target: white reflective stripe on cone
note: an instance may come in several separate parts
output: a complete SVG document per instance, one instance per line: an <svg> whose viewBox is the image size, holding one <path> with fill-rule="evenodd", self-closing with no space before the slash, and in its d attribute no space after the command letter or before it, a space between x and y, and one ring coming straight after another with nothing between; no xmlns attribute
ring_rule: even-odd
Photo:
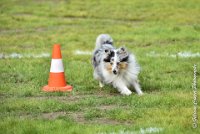
<svg viewBox="0 0 200 134"><path fill-rule="evenodd" d="M50 72L56 73L63 72L64 72L63 63L62 64L62 59L52 59L51 64Z"/></svg>

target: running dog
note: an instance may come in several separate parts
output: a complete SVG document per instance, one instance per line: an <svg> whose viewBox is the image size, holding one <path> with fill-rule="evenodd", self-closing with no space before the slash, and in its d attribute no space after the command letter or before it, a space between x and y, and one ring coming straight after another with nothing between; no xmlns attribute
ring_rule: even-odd
<svg viewBox="0 0 200 134"><path fill-rule="evenodd" d="M138 94L138 95L142 95L143 93L141 90L138 80L138 75L140 71L140 67L137 62L135 57L133 54L129 53L125 47L121 47L117 49L113 46L113 40L111 36L107 34L101 34L97 37L96 42L96 46L94 50L92 60L94 71L94 78L99 81L99 86L102 87L106 84L112 84L115 89L116 87L118 91L123 95L128 95L132 94L131 89L130 91L129 87L133 86Z"/></svg>

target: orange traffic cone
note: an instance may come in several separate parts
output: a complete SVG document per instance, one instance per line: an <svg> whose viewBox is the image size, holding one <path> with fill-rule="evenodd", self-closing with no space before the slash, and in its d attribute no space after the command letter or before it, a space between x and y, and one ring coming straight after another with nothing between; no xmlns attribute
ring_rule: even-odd
<svg viewBox="0 0 200 134"><path fill-rule="evenodd" d="M59 91L63 92L67 91L71 91L73 87L69 85L66 84L65 78L63 65L62 61L62 57L61 53L60 46L59 44L55 44L53 48L53 51L51 65L50 72L49 76L48 85L47 85L43 87L43 91L50 92Z"/></svg>

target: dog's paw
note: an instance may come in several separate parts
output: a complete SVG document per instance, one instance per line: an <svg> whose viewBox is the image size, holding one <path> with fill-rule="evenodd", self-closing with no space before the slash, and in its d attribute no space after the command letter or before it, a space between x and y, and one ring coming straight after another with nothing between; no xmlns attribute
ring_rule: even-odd
<svg viewBox="0 0 200 134"><path fill-rule="evenodd" d="M128 96L132 94L133 93L129 90L125 90L127 91L122 91L121 94L123 95L127 95Z"/></svg>
<svg viewBox="0 0 200 134"><path fill-rule="evenodd" d="M142 96L144 94L141 90L138 92L136 93L140 96Z"/></svg>
<svg viewBox="0 0 200 134"><path fill-rule="evenodd" d="M137 94L140 96L145 95L143 94L145 93L141 92Z"/></svg>
<svg viewBox="0 0 200 134"><path fill-rule="evenodd" d="M105 87L103 86L105 85L101 82L99 82L100 89L101 88Z"/></svg>

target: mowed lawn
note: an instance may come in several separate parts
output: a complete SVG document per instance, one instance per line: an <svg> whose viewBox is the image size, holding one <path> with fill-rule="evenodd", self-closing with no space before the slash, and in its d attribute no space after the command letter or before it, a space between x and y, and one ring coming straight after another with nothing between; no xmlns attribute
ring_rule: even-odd
<svg viewBox="0 0 200 134"><path fill-rule="evenodd" d="M193 114L194 110L193 97L193 90L192 86L194 74L194 64L197 64L197 89L199 89L200 56L200 1L198 0L128 0L103 0L99 1L91 0L67 0L63 1L55 0L48 1L44 0L1 0L0 3L0 134L36 134L40 133L47 134L96 134L126 134L149 133L184 134L200 133L199 127L193 129ZM102 33L109 33L113 38L116 47L125 45L129 50L135 54L142 69L139 77L142 89L145 93L142 97L134 93L130 96L121 96L113 87L108 85L101 89L98 87L98 82L93 79L93 69L91 65L91 53L94 47L96 37ZM46 93L40 89L47 84L50 66L52 48L55 43L61 44L65 74L67 79L67 83L74 87L73 92L61 93ZM78 55L77 51L83 53ZM196 115L200 115L199 110Z"/></svg>

